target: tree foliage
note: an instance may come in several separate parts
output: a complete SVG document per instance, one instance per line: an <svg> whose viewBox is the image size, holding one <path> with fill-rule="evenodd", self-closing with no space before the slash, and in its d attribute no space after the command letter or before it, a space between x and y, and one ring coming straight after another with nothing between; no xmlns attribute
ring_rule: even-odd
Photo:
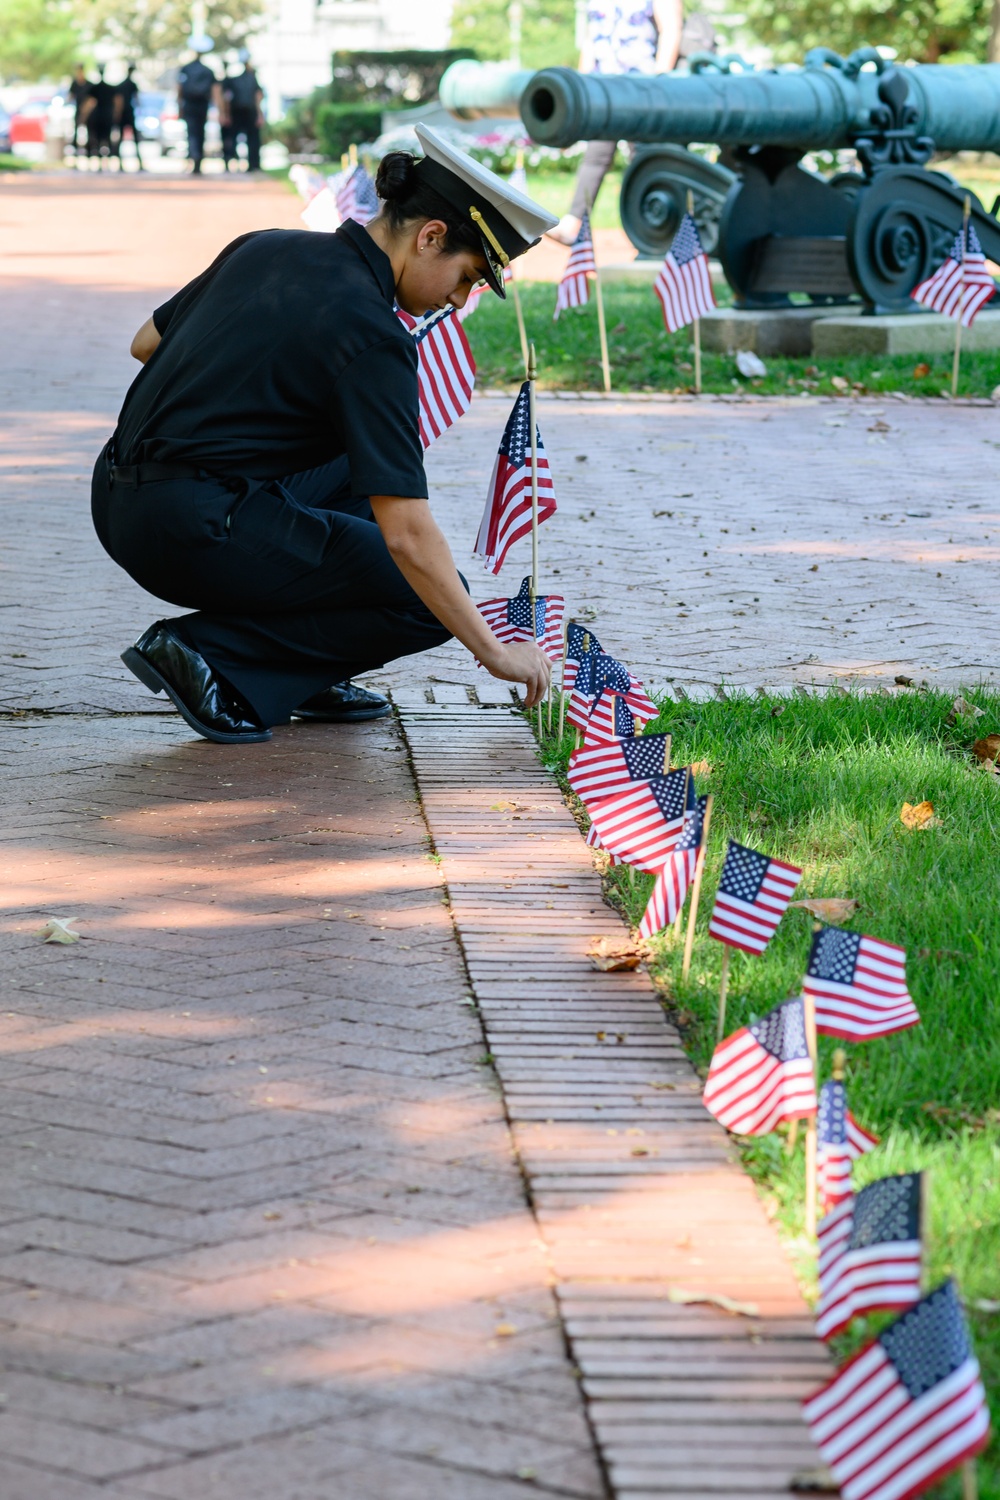
<svg viewBox="0 0 1000 1500"><path fill-rule="evenodd" d="M69 74L81 46L79 32L69 4L59 4L52 0L0 0L0 78L30 82Z"/></svg>
<svg viewBox="0 0 1000 1500"><path fill-rule="evenodd" d="M747 34L772 48L777 61L800 62L806 51L815 46L828 46L843 54L865 45L895 47L901 60L936 62L948 57L956 61L984 62L988 56L992 0L898 0L787 0L779 7L770 0L747 0L742 7Z"/></svg>
<svg viewBox="0 0 1000 1500"><path fill-rule="evenodd" d="M184 53L191 30L191 8L187 0L74 0L81 26L94 43L110 42L125 55L136 60L170 58ZM254 31L258 28L266 5L265 0L208 0L206 30L219 52L251 44Z"/></svg>
<svg viewBox="0 0 1000 1500"><path fill-rule="evenodd" d="M521 48L521 63L526 69L558 65L575 66L579 57L575 37L575 0L523 0ZM452 14L451 41L454 47L473 48L481 60L505 60L511 55L510 0L456 0Z"/></svg>

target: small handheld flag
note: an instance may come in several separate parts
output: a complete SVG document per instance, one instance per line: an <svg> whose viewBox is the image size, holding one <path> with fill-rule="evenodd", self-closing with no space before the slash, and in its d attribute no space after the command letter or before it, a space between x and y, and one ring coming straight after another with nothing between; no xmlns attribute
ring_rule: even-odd
<svg viewBox="0 0 1000 1500"><path fill-rule="evenodd" d="M620 662L608 653L590 651L579 665L573 676L573 684L566 710L566 717L579 728L585 729L596 699L605 687L624 695L634 716L641 726L657 716L658 711L645 692L641 682Z"/></svg>
<svg viewBox="0 0 1000 1500"><path fill-rule="evenodd" d="M695 807L686 813L683 829L671 853L659 872L639 927L639 938L647 939L675 921L682 909L687 892L694 879L698 855L702 842L707 796L700 796Z"/></svg>
<svg viewBox="0 0 1000 1500"><path fill-rule="evenodd" d="M425 450L469 409L475 383L476 367L467 338L452 307L417 318L397 307L397 315L413 336L417 349L420 437Z"/></svg>
<svg viewBox="0 0 1000 1500"><path fill-rule="evenodd" d="M703 1096L705 1107L732 1133L747 1135L769 1134L780 1122L812 1116L816 1109L814 1071L807 1047L802 998L798 997L778 1005L758 1021L740 1029L717 1046L713 1056Z"/></svg>
<svg viewBox="0 0 1000 1500"><path fill-rule="evenodd" d="M859 1043L919 1024L920 1016L907 989L904 948L840 928L824 926L815 934L803 988L815 1001L817 1031Z"/></svg>
<svg viewBox="0 0 1000 1500"><path fill-rule="evenodd" d="M801 877L802 870L730 840L722 871L714 909L710 920L709 935L726 944L754 954L762 953L773 935Z"/></svg>
<svg viewBox="0 0 1000 1500"><path fill-rule="evenodd" d="M358 165L344 175L343 174L335 189L336 208L342 222L352 219L364 227L379 213L379 203L373 180L363 166Z"/></svg>
<svg viewBox="0 0 1000 1500"><path fill-rule="evenodd" d="M921 1226L922 1210L922 1174L916 1173L881 1178L840 1203L820 1223L818 1231L820 1293L816 1325L819 1335L827 1340L843 1330L859 1313L907 1307L920 1300L922 1264Z"/></svg>
<svg viewBox="0 0 1000 1500"><path fill-rule="evenodd" d="M824 1462L830 1467L845 1500L910 1500L982 1450L989 1440L990 1420L978 1364L971 1348L955 1284L948 1280L905 1312L851 1360L802 1407L805 1420Z"/></svg>
<svg viewBox="0 0 1000 1500"><path fill-rule="evenodd" d="M558 319L560 312L586 304L589 300L590 290L590 278L597 272L589 213L584 211L579 232L571 247L569 259L558 287L554 319Z"/></svg>
<svg viewBox="0 0 1000 1500"><path fill-rule="evenodd" d="M577 622L570 621L567 630L567 649L563 687L565 691L572 692L579 670L588 657L604 655L602 646L595 633Z"/></svg>
<svg viewBox="0 0 1000 1500"><path fill-rule="evenodd" d="M562 648L562 627L565 604L563 597L556 595L536 596L533 623L530 592L531 578L527 575L522 581L518 594L512 598L500 598L479 603L477 607L498 640L505 643L534 642L554 661L560 660Z"/></svg>
<svg viewBox="0 0 1000 1500"><path fill-rule="evenodd" d="M603 848L637 869L654 873L660 870L675 848L684 828L686 815L694 806L695 798L693 782L688 768L681 768L657 776L588 806L592 824Z"/></svg>
<svg viewBox="0 0 1000 1500"><path fill-rule="evenodd" d="M669 745L670 737L662 733L618 740L611 744L580 748L570 755L567 778L571 787L588 806L621 790L629 790L636 782L645 782L663 775L664 751Z"/></svg>
<svg viewBox="0 0 1000 1500"><path fill-rule="evenodd" d="M584 733L584 745L591 745L611 743L617 738L634 736L636 732L636 722L625 697L609 689L605 689L600 693L586 722Z"/></svg>
<svg viewBox="0 0 1000 1500"><path fill-rule="evenodd" d="M985 257L973 225L969 223L958 233L946 260L931 276L917 286L911 294L913 300L933 310L960 321L963 327L970 327L981 309L994 296L995 284L987 269ZM963 263L963 239L965 235L965 254Z"/></svg>
<svg viewBox="0 0 1000 1500"><path fill-rule="evenodd" d="M823 1084L820 1094L817 1147L817 1183L820 1200L827 1211L851 1196L852 1162L879 1144L878 1138L861 1127L847 1108L844 1084L835 1078Z"/></svg>
<svg viewBox="0 0 1000 1500"><path fill-rule="evenodd" d="M532 530L531 440L529 381L524 381L504 431L493 472L489 492L474 551L484 559L487 569L495 574L499 573L510 547ZM536 429L537 457L538 512L539 524L557 511L551 475L540 434Z"/></svg>
<svg viewBox="0 0 1000 1500"><path fill-rule="evenodd" d="M662 307L665 324L669 332L674 333L716 307L708 266L708 259L702 247L694 219L689 212L684 216L653 285Z"/></svg>

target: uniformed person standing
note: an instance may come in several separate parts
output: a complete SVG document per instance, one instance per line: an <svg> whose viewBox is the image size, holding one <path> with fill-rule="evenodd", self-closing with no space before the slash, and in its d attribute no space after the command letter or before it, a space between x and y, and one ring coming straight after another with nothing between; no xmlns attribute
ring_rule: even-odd
<svg viewBox="0 0 1000 1500"><path fill-rule="evenodd" d="M136 103L140 90L134 78L135 64L130 64L127 69L126 76L116 87L117 103L116 110L118 122L118 154L121 155L121 143L125 136L126 130L130 131L135 151L138 170L144 171L139 147L141 139L136 120Z"/></svg>
<svg viewBox="0 0 1000 1500"><path fill-rule="evenodd" d="M89 96L84 106L87 135L87 158L97 158L99 170L103 171L105 158L116 156L116 146L112 138L115 125L116 92L113 86L106 81L104 65L98 66L98 80L90 86Z"/></svg>
<svg viewBox="0 0 1000 1500"><path fill-rule="evenodd" d="M192 173L200 176L204 150L204 139L209 108L212 102L217 83L216 75L202 60L201 53L209 50L211 43L197 46L195 57L181 68L178 74L178 112L186 127L188 144L188 156L192 163Z"/></svg>
<svg viewBox="0 0 1000 1500"><path fill-rule="evenodd" d="M105 549L145 590L196 612L153 623L122 657L151 691L166 691L192 729L215 742L259 742L292 716L335 721L374 717L389 711L385 700L351 686L351 677L456 637L500 680L524 683L529 706L543 697L551 674L548 659L534 644L500 644L472 602L429 507L419 432L416 349L392 304L416 314L464 301L481 278L502 298L504 268L554 222L554 217L425 127L417 127L425 159L391 152L376 176L382 211L366 228L349 220L334 234L273 230L250 233L231 243L208 269L155 311L133 339L132 353L145 365L126 396L116 432L96 462L92 514Z"/></svg>
<svg viewBox="0 0 1000 1500"><path fill-rule="evenodd" d="M229 158L235 158L240 135L246 140L248 172L260 171L261 117L262 92L255 72L250 64L248 49L241 49L238 55L244 66L242 72L224 80L221 86L223 101L222 124L229 141Z"/></svg>

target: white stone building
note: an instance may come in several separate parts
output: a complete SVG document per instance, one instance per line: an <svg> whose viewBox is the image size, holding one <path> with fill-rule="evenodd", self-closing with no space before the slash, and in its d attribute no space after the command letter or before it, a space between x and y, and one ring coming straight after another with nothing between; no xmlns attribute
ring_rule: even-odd
<svg viewBox="0 0 1000 1500"><path fill-rule="evenodd" d="M331 79L330 57L335 50L388 50L408 48L437 49L448 47L452 0L270 0L268 19L252 43L254 65L267 98L268 111L273 118L281 114L287 104Z"/></svg>

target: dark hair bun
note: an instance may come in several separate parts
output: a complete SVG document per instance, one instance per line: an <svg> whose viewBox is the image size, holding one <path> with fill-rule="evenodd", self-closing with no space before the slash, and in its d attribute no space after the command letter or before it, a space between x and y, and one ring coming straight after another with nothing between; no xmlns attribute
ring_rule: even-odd
<svg viewBox="0 0 1000 1500"><path fill-rule="evenodd" d="M381 200L388 202L403 202L411 196L417 185L414 173L415 159L411 153L400 151L388 152L382 159L377 170L375 182L376 193Z"/></svg>

